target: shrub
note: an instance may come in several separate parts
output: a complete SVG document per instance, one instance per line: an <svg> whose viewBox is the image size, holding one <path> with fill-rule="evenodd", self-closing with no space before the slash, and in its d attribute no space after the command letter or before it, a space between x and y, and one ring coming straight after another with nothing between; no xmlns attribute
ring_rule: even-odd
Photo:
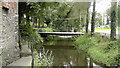
<svg viewBox="0 0 120 68"><path fill-rule="evenodd" d="M77 46L76 47L83 50L87 51L91 46L95 45L92 41L90 37L90 34L86 34L86 35L81 36L75 41L77 42L75 42Z"/></svg>
<svg viewBox="0 0 120 68"><path fill-rule="evenodd" d="M93 47L88 50L88 53L92 59L93 58L96 61L107 65L107 66L110 66L112 64L115 63L118 55L118 49L116 48L115 49L106 49L107 47L109 47L108 43L106 43L101 45L99 44L99 47ZM114 46L112 48L114 48ZM103 46L103 47L102 46ZM105 46L105 47L104 46ZM116 46L115 46L116 47ZM104 48L103 47L104 47Z"/></svg>

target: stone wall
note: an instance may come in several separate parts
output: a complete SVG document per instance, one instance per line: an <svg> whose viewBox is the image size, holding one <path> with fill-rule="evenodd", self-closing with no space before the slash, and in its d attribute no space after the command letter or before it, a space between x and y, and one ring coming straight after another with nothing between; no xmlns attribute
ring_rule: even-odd
<svg viewBox="0 0 120 68"><path fill-rule="evenodd" d="M0 68L2 65L2 55L1 57L2 49L2 42L1 44L2 40L1 38L2 36L2 23L1 25L2 21L2 6L0 6Z"/></svg>
<svg viewBox="0 0 120 68"><path fill-rule="evenodd" d="M11 63L19 58L19 51L18 36L18 8L17 3L13 2L15 3L8 2L10 3L2 2L0 5L1 5L0 10L0 15L2 15L0 18L0 49L2 49L2 54L1 52L2 58L2 65L5 66Z"/></svg>

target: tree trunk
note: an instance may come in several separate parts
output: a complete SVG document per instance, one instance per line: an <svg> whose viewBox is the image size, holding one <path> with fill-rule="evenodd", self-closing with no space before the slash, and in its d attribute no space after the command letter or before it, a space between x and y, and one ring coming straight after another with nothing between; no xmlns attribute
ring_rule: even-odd
<svg viewBox="0 0 120 68"><path fill-rule="evenodd" d="M118 28L119 26L118 30L120 31L120 2L119 0L118 9ZM119 37L120 39L120 34Z"/></svg>
<svg viewBox="0 0 120 68"><path fill-rule="evenodd" d="M120 3L119 1L118 10L118 30L120 30ZM119 36L118 34L120 40L120 31L118 32Z"/></svg>
<svg viewBox="0 0 120 68"><path fill-rule="evenodd" d="M38 19L38 28L40 28L40 19Z"/></svg>
<svg viewBox="0 0 120 68"><path fill-rule="evenodd" d="M20 59L22 57L21 52L22 48L20 40L21 35L20 37L20 26L23 15L19 10L19 20L18 18L19 22L18 20L19 24L18 22L19 26L18 29L19 27L18 34L19 39L18 40L20 52Z"/></svg>
<svg viewBox="0 0 120 68"><path fill-rule="evenodd" d="M109 23L109 16L107 16L107 26Z"/></svg>
<svg viewBox="0 0 120 68"><path fill-rule="evenodd" d="M79 8L79 21L81 24L81 12Z"/></svg>
<svg viewBox="0 0 120 68"><path fill-rule="evenodd" d="M93 61L90 57L90 64L89 62L90 67L88 68L93 68Z"/></svg>
<svg viewBox="0 0 120 68"><path fill-rule="evenodd" d="M33 25L32 23L33 28L35 24L34 17L33 15L32 19Z"/></svg>
<svg viewBox="0 0 120 68"><path fill-rule="evenodd" d="M32 59L32 64L31 62L32 67L30 68L34 68L34 58L33 49L33 45L31 45L31 49Z"/></svg>
<svg viewBox="0 0 120 68"><path fill-rule="evenodd" d="M30 18L26 13L26 19L30 27L30 19L28 18Z"/></svg>
<svg viewBox="0 0 120 68"><path fill-rule="evenodd" d="M37 28L37 17L34 17L35 28Z"/></svg>
<svg viewBox="0 0 120 68"><path fill-rule="evenodd" d="M86 23L86 33L88 33L88 29L89 21L89 8L87 8L87 12Z"/></svg>
<svg viewBox="0 0 120 68"><path fill-rule="evenodd" d="M116 10L117 4L118 3L114 2L111 4L113 5L111 9L111 31L110 38L112 41L116 40L116 22L117 24L116 18L117 20L116 15Z"/></svg>
<svg viewBox="0 0 120 68"><path fill-rule="evenodd" d="M93 6L93 10L91 23L91 37L94 33L95 27L95 12L96 2L94 0Z"/></svg>
<svg viewBox="0 0 120 68"><path fill-rule="evenodd" d="M20 52L20 59L22 56L21 52L22 50L22 46L20 40L20 30L18 36L19 34L19 40L18 40Z"/></svg>

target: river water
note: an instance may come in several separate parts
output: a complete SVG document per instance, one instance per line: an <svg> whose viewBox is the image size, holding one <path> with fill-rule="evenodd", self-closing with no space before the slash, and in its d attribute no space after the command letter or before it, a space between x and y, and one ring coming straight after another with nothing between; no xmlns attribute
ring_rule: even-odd
<svg viewBox="0 0 120 68"><path fill-rule="evenodd" d="M91 68L95 68L93 67L97 68L95 67L99 68L103 68L102 67L96 64L92 61L91 60L84 51L76 49L74 46L75 46L74 41L68 38L61 38L57 39L45 42L44 43L43 45L45 50L48 50L52 52L52 54L53 58L52 63L53 61L52 66L71 66L69 67L74 66L78 67Z"/></svg>

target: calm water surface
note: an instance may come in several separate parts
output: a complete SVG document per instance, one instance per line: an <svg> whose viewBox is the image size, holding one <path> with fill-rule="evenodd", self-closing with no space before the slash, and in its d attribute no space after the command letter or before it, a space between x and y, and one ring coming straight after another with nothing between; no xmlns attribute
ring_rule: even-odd
<svg viewBox="0 0 120 68"><path fill-rule="evenodd" d="M45 49L45 50L49 50L52 51L52 55L54 56L53 61L53 65L51 66L85 66L87 68L91 68L89 67L90 65L93 66L90 64L94 64L92 65L96 66L96 64L92 62L91 62L89 57L87 57L87 54L81 50L78 51L74 46L75 44L73 43L75 42L69 39L59 39L61 40L56 40L45 42L43 45ZM98 65L97 66L99 68L103 68Z"/></svg>

